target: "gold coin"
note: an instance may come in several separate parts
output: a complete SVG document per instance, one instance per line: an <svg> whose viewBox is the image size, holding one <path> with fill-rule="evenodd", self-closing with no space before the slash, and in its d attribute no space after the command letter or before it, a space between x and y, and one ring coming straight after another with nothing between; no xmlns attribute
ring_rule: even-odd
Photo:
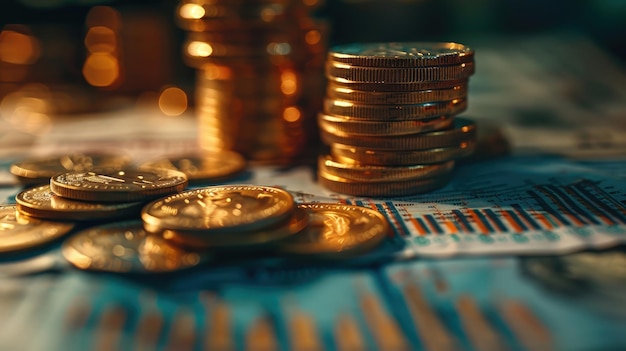
<svg viewBox="0 0 626 351"><path fill-rule="evenodd" d="M427 119L407 120L374 121L341 116L333 116L325 114L318 114L318 124L321 129L334 133L340 133L352 135L377 136L407 135L441 130L450 128L453 124L454 120L454 116L444 116Z"/></svg>
<svg viewBox="0 0 626 351"><path fill-rule="evenodd" d="M344 100L324 99L324 112L330 115L367 120L387 121L412 120L430 118L438 116L451 116L456 115L467 109L467 99L457 99L449 101L440 101L409 105L399 105L401 104L387 105L363 104Z"/></svg>
<svg viewBox="0 0 626 351"><path fill-rule="evenodd" d="M308 211L309 217L309 224L303 231L280 243L278 247L278 252L331 258L344 258L373 249L384 240L390 232L390 225L386 218L379 212L369 208L357 206L329 203L298 204L298 208Z"/></svg>
<svg viewBox="0 0 626 351"><path fill-rule="evenodd" d="M140 202L124 203L100 203L79 201L68 199L55 195L51 190L49 185L45 185L25 190L17 194L16 199L18 211L32 217L56 220L88 221L92 220L108 219L128 217L139 214L144 204Z"/></svg>
<svg viewBox="0 0 626 351"><path fill-rule="evenodd" d="M380 197L405 196L428 192L438 189L444 186L448 183L450 176L445 176L422 179L415 179L396 181L378 182L374 183L366 181L358 181L336 176L325 172L318 171L318 179L320 184L329 190L337 193L355 196L372 197Z"/></svg>
<svg viewBox="0 0 626 351"><path fill-rule="evenodd" d="M403 151L401 150L380 150L360 147L356 147L335 143L330 145L330 152L332 156L341 162L346 163L360 163L378 166L395 166L439 163L471 156L476 148L476 142L472 141L467 142L463 142L458 145L445 148L438 148L412 151L412 150Z"/></svg>
<svg viewBox="0 0 626 351"><path fill-rule="evenodd" d="M329 82L326 89L327 97L331 99L344 100L351 101L356 103L389 105L396 104L410 105L415 104L443 101L448 101L456 99L463 99L467 98L467 83L465 83L448 88L419 90L413 91L388 92L382 91L383 92L364 90L356 90L333 82Z"/></svg>
<svg viewBox="0 0 626 351"><path fill-rule="evenodd" d="M335 143L352 146L383 150L418 150L453 147L464 142L475 140L476 134L476 128L474 122L464 118L456 118L454 124L454 128L438 131L408 135L394 136L356 136L345 133L323 129L324 125L321 125L321 138L326 144L331 145Z"/></svg>
<svg viewBox="0 0 626 351"><path fill-rule="evenodd" d="M57 239L70 232L74 227L74 223L41 220L26 216L20 215L15 205L0 205L0 253L10 253L23 251L41 246Z"/></svg>
<svg viewBox="0 0 626 351"><path fill-rule="evenodd" d="M79 232L63 243L62 254L68 262L80 269L121 273L161 273L177 271L193 267L207 260L208 256L193 252L189 252L170 244L162 238L146 233L140 221L125 221L95 227Z"/></svg>
<svg viewBox="0 0 626 351"><path fill-rule="evenodd" d="M369 82L357 82L341 80L334 81L330 81L329 84L340 86L350 89L355 90L373 92L415 92L424 90L441 89L450 89L460 85L468 85L468 79L432 81L428 81L407 83Z"/></svg>
<svg viewBox="0 0 626 351"><path fill-rule="evenodd" d="M370 67L354 66L346 64L333 62L327 62L325 68L327 78L331 81L351 83L391 83L391 84L424 82L467 79L475 72L475 67L473 62L464 63L455 65L412 68L388 68Z"/></svg>
<svg viewBox="0 0 626 351"><path fill-rule="evenodd" d="M90 171L96 169L119 169L128 166L131 161L129 157L117 154L93 153L76 153L69 155L53 156L28 159L12 164L9 171L16 176L21 181L28 184L44 184L50 182L50 178L61 173L72 172L81 172Z"/></svg>
<svg viewBox="0 0 626 351"><path fill-rule="evenodd" d="M458 43L448 42L387 42L385 43L359 43L340 45L333 47L327 56L329 61L348 64L357 66L376 67L387 67L400 68L423 67L460 64L462 63L473 62L474 52L471 48Z"/></svg>
<svg viewBox="0 0 626 351"><path fill-rule="evenodd" d="M221 181L232 177L243 171L246 166L246 161L239 153L226 150L210 152L198 154L194 154L175 156L145 162L138 167L141 169L157 169L161 168L175 170L182 172L187 176L190 182L210 182Z"/></svg>
<svg viewBox="0 0 626 351"><path fill-rule="evenodd" d="M318 168L320 172L331 175L356 181L373 183L382 182L387 182L431 178L439 176L448 175L452 170L454 166L454 161L449 161L444 163L425 165L395 166L376 166L359 163L342 163L341 160L336 160L328 156L321 156L318 160ZM371 186L377 186L375 183Z"/></svg>
<svg viewBox="0 0 626 351"><path fill-rule="evenodd" d="M178 171L161 169L148 171L144 170L128 169L112 171L72 172L54 176L51 180L50 185L52 192L59 196L71 199L86 201L105 202L125 202L144 201L184 190L188 183L187 175Z"/></svg>
<svg viewBox="0 0 626 351"><path fill-rule="evenodd" d="M190 190L154 201L143 208L142 217L145 227L151 232L160 232L164 230L183 231L204 231L215 234L257 230L279 223L291 216L295 207L294 199L287 191L277 188L263 186L245 185L231 185L227 186L214 186Z"/></svg>
<svg viewBox="0 0 626 351"><path fill-rule="evenodd" d="M190 231L164 230L160 234L167 240L182 246L197 249L246 249L265 247L278 241L289 237L298 233L308 225L309 216L306 211L299 209L295 209L291 217L270 227L252 231L238 232L223 234L215 234L203 231L198 231L194 232ZM149 232L149 225L147 229Z"/></svg>

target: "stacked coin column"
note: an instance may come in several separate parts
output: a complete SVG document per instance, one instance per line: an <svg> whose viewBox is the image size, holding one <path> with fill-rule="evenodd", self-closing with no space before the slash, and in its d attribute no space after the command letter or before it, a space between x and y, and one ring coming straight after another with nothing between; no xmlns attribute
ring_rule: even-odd
<svg viewBox="0 0 626 351"><path fill-rule="evenodd" d="M330 154L319 158L319 179L322 185L332 191L357 196L399 196L431 191L447 184L456 159L471 154L475 146L475 126L470 120L454 117L467 108L467 93L468 79L474 72L473 50L457 43L381 43L377 44L355 44L333 47L328 55L325 68L328 82L322 113L317 115L322 141L330 146Z"/></svg>
<svg viewBox="0 0 626 351"><path fill-rule="evenodd" d="M314 115L320 110L324 89L323 65L325 58L328 27L326 23L312 18L311 11L319 5L319 0L277 0L257 1L229 0L182 0L176 12L179 26L187 31L183 54L186 64L197 69L196 92L196 110L198 121L200 150L207 151L229 149L240 153L250 160L266 163L288 163L301 156L318 137Z"/></svg>

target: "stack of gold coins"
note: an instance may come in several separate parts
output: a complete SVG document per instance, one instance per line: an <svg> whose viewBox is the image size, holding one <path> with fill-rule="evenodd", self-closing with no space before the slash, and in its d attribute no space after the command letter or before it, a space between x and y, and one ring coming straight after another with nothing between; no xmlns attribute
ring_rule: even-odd
<svg viewBox="0 0 626 351"><path fill-rule="evenodd" d="M332 48L327 57L325 69L328 81L322 114L317 115L322 141L330 146L330 154L319 158L319 179L322 185L332 191L357 196L401 196L434 190L446 184L456 159L470 155L475 147L475 124L466 118L454 118L467 108L467 95L468 79L474 72L474 51L458 43L413 43L349 44Z"/></svg>
<svg viewBox="0 0 626 351"><path fill-rule="evenodd" d="M320 0L181 0L177 13L178 25L187 31L183 52L183 57L186 64L197 69L196 88L196 106L200 149L207 151L222 149L238 151L252 161L268 163L283 163L292 161L310 150L309 146L318 138L315 120L316 113L320 110L324 87L323 66L325 58L328 23L312 18L311 12L320 5Z"/></svg>

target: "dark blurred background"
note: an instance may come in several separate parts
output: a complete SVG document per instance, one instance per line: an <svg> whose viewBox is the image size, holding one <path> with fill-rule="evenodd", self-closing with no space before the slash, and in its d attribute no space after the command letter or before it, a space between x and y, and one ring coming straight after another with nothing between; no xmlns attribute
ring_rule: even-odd
<svg viewBox="0 0 626 351"><path fill-rule="evenodd" d="M0 96L4 96L24 83L35 82L53 86L69 86L69 95L75 86L98 92L99 96L122 95L150 99L155 99L165 86L177 86L187 91L193 87L194 72L181 62L181 43L184 32L175 25L174 12L179 3L175 0L9 0L2 2L0 16ZM623 62L626 56L626 1L615 0L326 0L315 15L329 19L332 25L330 43L390 41L455 41L470 44L478 38L489 37L504 37L513 40L526 35L558 30L582 32ZM82 107L93 107L94 101L87 101L56 107L62 112L72 112Z"/></svg>

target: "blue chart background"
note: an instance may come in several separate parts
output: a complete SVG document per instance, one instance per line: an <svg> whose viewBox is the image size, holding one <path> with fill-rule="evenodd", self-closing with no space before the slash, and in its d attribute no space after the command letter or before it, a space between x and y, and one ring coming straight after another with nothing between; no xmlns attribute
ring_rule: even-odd
<svg viewBox="0 0 626 351"><path fill-rule="evenodd" d="M425 258L414 251L412 257L399 255L409 244L403 245L399 252L394 244L362 261L350 267L334 262L320 266L269 260L225 267L209 267L164 277L117 276L76 271L62 261L57 244L26 256L4 258L0 263L0 274L4 274L0 310L4 327L0 332L0 350L76 350L95 349L104 334L122 349L136 350L139 326L147 315L156 312L165 323L157 330L159 349L171 349L176 336L176 326L185 325L180 318L187 318L193 349L200 350L211 326L210 315L219 300L230 316L230 335L237 350L251 349L246 341L249 331L262 320L271 327L279 349L293 349L293 318L299 316L314 326L318 340L326 350L337 350L336 326L339 320L346 317L356 325L369 349L381 349L378 333L391 324L411 350L425 349L420 332L428 334L430 329L414 322L408 300L402 293L405 284L414 284L427 301L428 309L444 326L462 349L472 350L471 337L459 318L455 305L463 295L471 297L494 332L513 350L527 350L529 336L524 337L501 312L501 306L511 301L521 304L536 321L534 326L546 332L552 350L594 350L623 349L626 345L626 311L620 304L583 292L569 296L551 289L526 273L524 261L534 259L527 250L525 258L508 254L439 258ZM541 180L553 172L554 180L576 178L576 173L562 173L563 169L579 172L595 171L586 174L613 185L618 198L623 195L623 164L613 162L583 163L541 158L510 158L501 160L460 166L455 180L450 186L420 198L425 201L446 193L458 192L463 183L470 184L472 174L521 165L529 173L542 173ZM116 307L125 312L123 322L116 334L103 327L102 319ZM79 327L72 328L68 320L77 309L87 318ZM18 187L2 188L7 202L11 203ZM381 309L363 308L366 300ZM19 276L18 270L29 274Z"/></svg>

